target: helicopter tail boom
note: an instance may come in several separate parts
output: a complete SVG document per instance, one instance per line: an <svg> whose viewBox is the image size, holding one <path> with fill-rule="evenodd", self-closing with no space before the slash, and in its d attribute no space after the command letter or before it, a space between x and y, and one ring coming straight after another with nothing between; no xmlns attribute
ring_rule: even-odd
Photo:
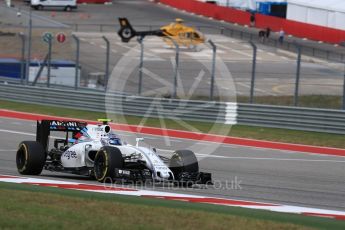
<svg viewBox="0 0 345 230"><path fill-rule="evenodd" d="M119 18L120 25L121 27L119 31L118 30L118 34L121 38L122 42L129 42L133 37L137 36L143 38L146 36L166 36L162 30L143 31L138 31L140 32L135 31L129 22L127 18Z"/></svg>

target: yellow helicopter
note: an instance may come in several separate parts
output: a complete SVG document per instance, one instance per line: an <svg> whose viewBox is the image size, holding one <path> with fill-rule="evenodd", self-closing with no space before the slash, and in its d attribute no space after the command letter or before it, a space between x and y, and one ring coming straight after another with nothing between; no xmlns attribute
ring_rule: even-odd
<svg viewBox="0 0 345 230"><path fill-rule="evenodd" d="M129 42L132 38L136 36L142 39L146 36L155 36L162 37L164 42L171 46L173 45L172 40L176 42L179 46L183 46L189 48L194 48L200 44L205 43L205 36L200 32L195 29L196 28L186 26L183 24L183 20L178 18L172 23L168 25L162 27L158 30L144 31L135 31L129 22L127 18L119 18L120 25L120 29L117 34L121 37L122 42Z"/></svg>

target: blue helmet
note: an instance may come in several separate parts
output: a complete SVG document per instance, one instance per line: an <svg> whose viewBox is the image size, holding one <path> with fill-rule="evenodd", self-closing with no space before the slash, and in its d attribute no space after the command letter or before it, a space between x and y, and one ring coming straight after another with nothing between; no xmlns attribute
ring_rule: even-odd
<svg viewBox="0 0 345 230"><path fill-rule="evenodd" d="M120 138L115 134L109 134L109 144L112 145L122 145L122 142Z"/></svg>

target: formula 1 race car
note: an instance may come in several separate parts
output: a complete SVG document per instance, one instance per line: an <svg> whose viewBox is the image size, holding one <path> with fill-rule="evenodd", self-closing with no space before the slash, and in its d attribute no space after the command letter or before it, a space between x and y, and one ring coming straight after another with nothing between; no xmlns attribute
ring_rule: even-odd
<svg viewBox="0 0 345 230"><path fill-rule="evenodd" d="M67 121L47 120L37 121L36 141L23 141L19 146L16 157L17 168L19 173L25 175L39 175L43 169L51 171L62 172L93 177L100 182L119 180L124 181L144 181L149 180L162 182L166 181L181 184L211 184L211 173L199 172L198 162L194 153L189 150L178 150L174 152L171 158L158 155L155 148L141 146L141 142L144 138L136 138L136 146L130 145L122 141L114 132L108 124L109 120L105 119L98 119L103 124L93 125L78 121ZM49 150L49 136L52 131L65 132L67 135L63 138L58 138L54 140L54 147Z"/></svg>

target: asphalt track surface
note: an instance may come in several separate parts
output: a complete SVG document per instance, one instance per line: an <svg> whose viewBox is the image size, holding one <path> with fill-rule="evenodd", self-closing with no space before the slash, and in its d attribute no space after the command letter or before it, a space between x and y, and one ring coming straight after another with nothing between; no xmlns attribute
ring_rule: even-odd
<svg viewBox="0 0 345 230"><path fill-rule="evenodd" d="M341 157L264 149L222 144L210 155L197 155L201 171L211 172L216 185L206 188L197 186L192 188L180 188L165 184L147 185L147 187L137 187L135 188L179 193L210 196L215 197L282 204L345 211L345 205L345 157ZM16 149L21 140L35 140L35 122L29 121L5 118L0 118L0 174L19 175L16 169L15 156ZM171 138L149 135L139 135L145 137L147 143L157 148L159 154L170 156L173 150L187 148L193 145L198 145L202 148L217 144L206 142L194 141L176 138ZM52 172L44 171L38 178L72 181L83 183L98 183L86 177ZM132 144L135 138L132 133L124 132L118 132L123 139Z"/></svg>

